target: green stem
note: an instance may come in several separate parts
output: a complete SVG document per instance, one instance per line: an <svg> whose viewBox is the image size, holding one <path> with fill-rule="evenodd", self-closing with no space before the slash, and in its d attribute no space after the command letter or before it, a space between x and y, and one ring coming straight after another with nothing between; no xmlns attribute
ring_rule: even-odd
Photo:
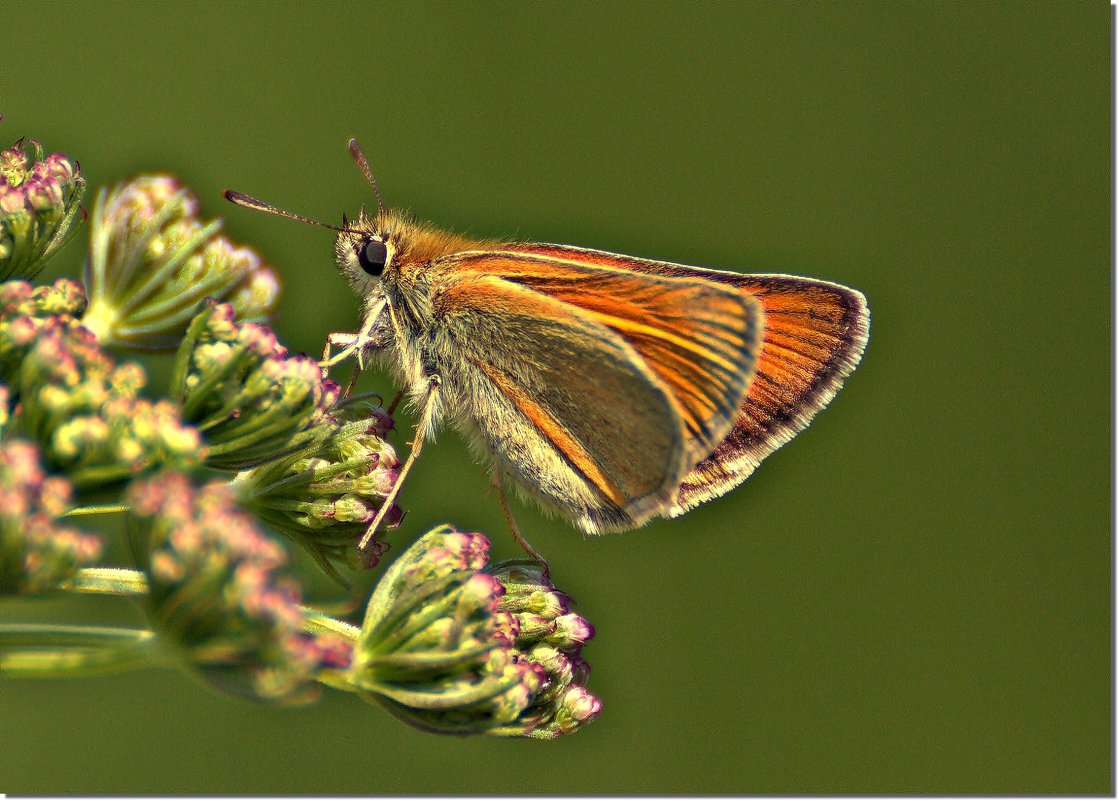
<svg viewBox="0 0 1119 801"><path fill-rule="evenodd" d="M306 613L303 624L304 631L312 634L327 633L337 634L356 644L360 637L361 631L360 627L345 622L307 607L301 607Z"/></svg>
<svg viewBox="0 0 1119 801"><path fill-rule="evenodd" d="M179 346L174 362L169 388L169 393L175 400L181 400L185 393L185 380L189 371L193 349L207 325L214 312L214 304L204 304L199 312L188 326L187 330Z"/></svg>
<svg viewBox="0 0 1119 801"><path fill-rule="evenodd" d="M99 465L94 467L75 469L68 474L72 484L79 488L121 481L130 477L134 471L127 467L119 465Z"/></svg>
<svg viewBox="0 0 1119 801"><path fill-rule="evenodd" d="M330 633L337 634L350 641L356 649L360 635L360 628L307 607L302 607L306 614L304 618L303 627L306 632L311 634ZM324 685L347 692L355 692L359 689L349 681L347 670L321 670L315 679Z"/></svg>
<svg viewBox="0 0 1119 801"><path fill-rule="evenodd" d="M27 678L76 678L117 673L164 664L156 634L148 630L36 624L0 624L0 676Z"/></svg>
<svg viewBox="0 0 1119 801"><path fill-rule="evenodd" d="M123 513L131 510L131 506L124 504L105 504L101 505L90 505L74 508L65 513L63 517L103 514Z"/></svg>
<svg viewBox="0 0 1119 801"><path fill-rule="evenodd" d="M152 273L123 292L118 298L116 304L121 318L125 317L139 304L159 289L166 287L167 280L186 260L221 228L222 222L218 218L201 229L186 241L178 245L173 256L157 267Z"/></svg>
<svg viewBox="0 0 1119 801"><path fill-rule="evenodd" d="M140 571L123 568L83 568L73 577L64 588L79 593L124 596L143 596L148 592L148 586L145 574Z"/></svg>

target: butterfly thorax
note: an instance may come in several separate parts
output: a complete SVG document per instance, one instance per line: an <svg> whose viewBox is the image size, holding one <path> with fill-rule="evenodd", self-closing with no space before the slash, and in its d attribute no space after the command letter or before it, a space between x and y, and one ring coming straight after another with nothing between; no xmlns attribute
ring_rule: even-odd
<svg viewBox="0 0 1119 801"><path fill-rule="evenodd" d="M436 301L439 294L452 281L453 271L450 267L458 253L494 248L495 244L453 233L419 221L405 212L388 209L371 216L363 212L340 233L335 244L335 254L340 270L363 301L363 323L371 323L374 316L378 323L369 333L380 360L396 374L413 396L419 397L425 392L431 378L437 375L448 384L444 396L452 407L459 406L452 401L459 393L452 366L438 332ZM380 274L371 274L363 267L360 255L371 239L385 244L385 264Z"/></svg>

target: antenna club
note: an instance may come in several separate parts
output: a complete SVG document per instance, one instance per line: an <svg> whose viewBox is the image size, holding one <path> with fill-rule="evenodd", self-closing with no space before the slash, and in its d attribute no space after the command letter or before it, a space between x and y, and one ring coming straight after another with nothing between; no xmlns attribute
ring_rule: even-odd
<svg viewBox="0 0 1119 801"><path fill-rule="evenodd" d="M349 139L349 149L355 161L369 184L373 190L378 202L378 213L384 212L385 207L380 189L370 167L368 160L357 142L356 138Z"/></svg>

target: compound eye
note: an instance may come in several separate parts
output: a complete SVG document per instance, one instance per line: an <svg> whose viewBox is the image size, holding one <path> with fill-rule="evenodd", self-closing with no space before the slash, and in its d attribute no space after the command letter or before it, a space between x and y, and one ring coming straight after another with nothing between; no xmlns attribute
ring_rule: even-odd
<svg viewBox="0 0 1119 801"><path fill-rule="evenodd" d="M358 250L358 261L363 270L371 276L376 277L380 276L385 269L388 253L385 243L376 239L369 239Z"/></svg>

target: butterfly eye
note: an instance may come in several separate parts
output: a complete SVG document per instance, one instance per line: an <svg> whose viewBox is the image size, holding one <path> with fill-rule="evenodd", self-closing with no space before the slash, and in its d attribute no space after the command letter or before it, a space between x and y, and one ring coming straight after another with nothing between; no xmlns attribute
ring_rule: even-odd
<svg viewBox="0 0 1119 801"><path fill-rule="evenodd" d="M371 276L376 277L381 275L386 265L388 251L384 242L371 238L364 243L358 251L358 261L363 270Z"/></svg>

